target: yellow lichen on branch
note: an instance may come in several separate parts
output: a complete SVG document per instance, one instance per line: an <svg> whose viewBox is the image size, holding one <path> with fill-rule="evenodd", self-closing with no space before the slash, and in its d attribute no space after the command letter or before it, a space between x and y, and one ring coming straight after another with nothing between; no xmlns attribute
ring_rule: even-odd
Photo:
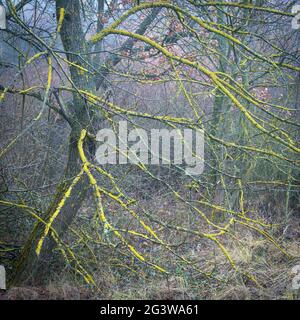
<svg viewBox="0 0 300 320"><path fill-rule="evenodd" d="M63 196L57 207L51 215L48 222L47 221L46 226L42 236L39 240L37 244L36 250L36 254L39 255L40 254L43 243L49 232L49 231L60 212L62 208L65 204L67 200L70 196L73 189L77 183L78 183L84 172L83 169L73 180L71 184L66 191Z"/></svg>

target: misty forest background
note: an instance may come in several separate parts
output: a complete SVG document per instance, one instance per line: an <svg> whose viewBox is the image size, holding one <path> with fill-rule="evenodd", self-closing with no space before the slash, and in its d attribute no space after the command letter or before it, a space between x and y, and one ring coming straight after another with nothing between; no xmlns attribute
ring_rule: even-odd
<svg viewBox="0 0 300 320"><path fill-rule="evenodd" d="M299 299L299 291L292 289L293 267L300 264L300 188L299 153L300 31L292 28L294 1L274 0L209 1L201 0L144 1L122 0L7 0L0 3L6 7L7 29L0 32L0 264L6 266L9 289L3 297L9 299L236 299ZM95 135L100 128L111 128L116 131L120 120L129 122L128 129L141 128L148 130L154 128L203 130L205 135L205 171L199 176L185 175L185 165L99 165L95 159L96 142Z"/></svg>

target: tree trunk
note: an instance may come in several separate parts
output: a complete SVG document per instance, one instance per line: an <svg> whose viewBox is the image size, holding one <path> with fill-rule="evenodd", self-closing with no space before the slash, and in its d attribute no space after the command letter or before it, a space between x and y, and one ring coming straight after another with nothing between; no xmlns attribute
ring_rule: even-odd
<svg viewBox="0 0 300 320"><path fill-rule="evenodd" d="M29 283L32 285L42 285L48 277L50 270L50 264L53 250L56 245L55 241L49 236L45 238L39 258L35 252L38 242L42 235L45 229L45 225L41 222L37 222L31 234L23 248L12 275L10 284L14 286L18 286L25 283ZM44 217L44 221L48 221L50 216L53 214L73 179L77 175L80 170L81 165L79 159L77 147L77 142L79 137L78 132L72 131L70 136L69 153L69 157L63 178L62 178L51 203ZM61 239L71 224L87 194L88 186L87 180L84 176L74 188L70 196L67 200L52 226L56 231Z"/></svg>
<svg viewBox="0 0 300 320"><path fill-rule="evenodd" d="M45 225L38 221L24 246L10 278L10 285L17 286L26 283L37 285L42 284L46 280L50 270L49 265L56 242L49 235L45 238L39 257L36 253L37 244L45 229ZM73 117L70 121L72 128L69 141L68 161L63 175L48 209L42 219L47 222L57 207L71 183L74 177L80 172L81 166L77 145L82 128L88 128L90 116L87 104L76 92L73 96L73 103L69 112ZM60 8L65 8L65 15L60 34L64 48L67 53L68 60L82 66L86 67L85 62L75 53L81 53L86 52L86 45L80 19L80 4L79 0L56 0L57 17L59 16ZM88 187L87 179L83 177L77 184L61 210L58 217L54 221L52 226L56 231L61 239L72 222L86 196ZM79 73L77 68L70 66L71 79L74 85L78 88L91 91L93 80L83 76Z"/></svg>

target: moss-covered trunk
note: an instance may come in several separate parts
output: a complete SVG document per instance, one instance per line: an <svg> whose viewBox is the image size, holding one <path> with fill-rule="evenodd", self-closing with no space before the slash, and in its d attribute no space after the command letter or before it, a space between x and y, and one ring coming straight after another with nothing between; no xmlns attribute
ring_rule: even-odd
<svg viewBox="0 0 300 320"><path fill-rule="evenodd" d="M45 224L41 222L37 222L34 228L24 246L18 259L15 264L15 268L10 278L10 285L20 285L28 282L35 285L42 284L46 280L50 270L49 265L56 242L50 237L51 231L44 241L39 256L36 253L37 244L45 229ZM69 144L68 159L64 173L62 177L48 209L42 218L46 223L53 214L73 180L80 171L81 167L77 144L82 128L88 128L90 116L88 106L85 100L75 92L73 98L73 103L68 106L68 114L72 114L69 120L72 128L70 135ZM86 52L86 45L80 19L80 4L79 0L56 0L57 17L59 18L60 8L65 8L65 14L60 34L61 38L68 60L78 65L87 67L87 64L76 53ZM59 238L62 238L69 226L71 224L87 194L88 185L83 177L76 185L59 213L52 226L56 231ZM70 75L74 88L86 90L92 90L93 86L93 80L79 73L78 68L70 66Z"/></svg>

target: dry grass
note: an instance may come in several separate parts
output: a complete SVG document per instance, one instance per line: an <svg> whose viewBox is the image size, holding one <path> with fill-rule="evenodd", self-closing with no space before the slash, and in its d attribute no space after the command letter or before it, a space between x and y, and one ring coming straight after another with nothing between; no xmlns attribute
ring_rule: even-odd
<svg viewBox="0 0 300 320"><path fill-rule="evenodd" d="M231 253L238 267L245 269L254 274L262 287L257 287L247 279L230 268L221 253L213 255L218 269L214 275L219 281L213 279L209 280L194 273L188 274L184 272L164 277L148 274L143 278L129 273L125 276L121 270L115 271L103 261L95 273L98 289L92 289L75 282L70 283L70 279L58 277L46 287L39 287L11 288L1 299L37 299L41 300L52 299L64 300L69 299L163 299L171 300L184 299L230 299L300 299L300 292L292 289L292 280L294 276L291 272L292 267L300 263L299 259L288 260L271 244L264 240L249 236L243 239L248 245L241 250L237 247L232 248ZM298 241L286 241L285 244L293 254L300 256L300 242L298 238ZM202 263L207 262L207 252L201 252Z"/></svg>
<svg viewBox="0 0 300 320"><path fill-rule="evenodd" d="M95 258L94 262L81 247L77 252L88 267L96 283L96 288L85 285L80 277L66 267L59 273L54 275L49 285L45 287L39 287L11 288L1 299L5 299L141 299L165 299L169 300L186 299L210 299L214 300L225 299L300 299L300 291L292 290L292 268L300 263L300 254L299 219L294 216L270 231L280 243L294 258L290 259L284 255L269 241L256 232L236 227L233 233L233 237L225 236L222 240L240 272L235 271L230 265L222 253L213 242L189 236L184 238L175 231L165 232L165 236L169 243L182 243L177 249L183 255L196 263L198 267L203 271L212 273L210 279L190 268L184 266L180 260L175 260L172 255L159 247L145 242L137 244L146 256L163 266L169 266L170 274L166 276L159 273L133 259L123 257L118 250L113 251L111 247L106 245L94 247ZM140 201L139 205L145 209L151 204L151 210L157 213L165 222L170 220L178 225L184 225L186 221L182 206L178 203L170 202L166 198L152 202L148 200ZM79 220L79 225L92 236L92 230L88 220L84 226L84 220ZM242 273L247 272L255 277L261 286L257 286ZM122 215L117 208L111 208L111 214L119 220ZM72 243L72 236L67 240ZM127 223L134 223L127 219Z"/></svg>

